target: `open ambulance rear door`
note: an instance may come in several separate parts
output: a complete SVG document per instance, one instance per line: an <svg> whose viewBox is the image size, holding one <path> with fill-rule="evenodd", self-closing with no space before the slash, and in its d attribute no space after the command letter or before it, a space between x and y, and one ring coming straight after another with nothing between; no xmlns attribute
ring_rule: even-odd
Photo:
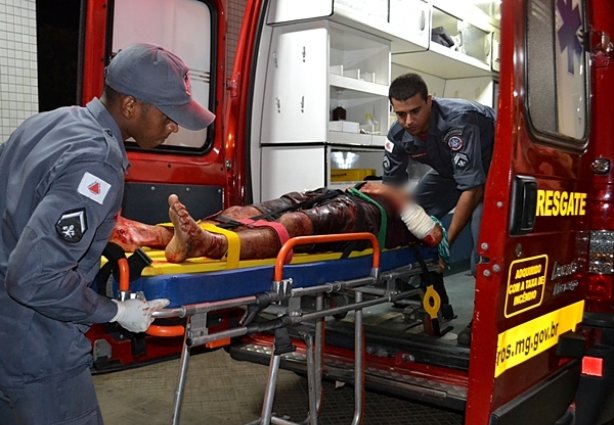
<svg viewBox="0 0 614 425"><path fill-rule="evenodd" d="M195 132L184 129L173 135L158 149L147 152L129 144L128 151L131 167L128 174L122 215L148 223L168 222L166 199L170 193L176 192L194 215L200 218L220 210L224 205L241 203L243 194L242 169L243 159L235 157L235 138L226 141L224 121L226 86L225 72L227 23L225 13L226 2L211 0L88 0L86 9L83 67L83 102L101 94L104 80L103 72L111 57L124 46L138 42L157 44L174 52L187 63L191 71L191 89L194 97L216 114L216 120L208 129Z"/></svg>
<svg viewBox="0 0 614 425"><path fill-rule="evenodd" d="M502 28L500 89L494 154L485 194L483 218L478 248L481 259L477 272L475 309L469 373L469 386L465 424L551 424L562 418L573 401L581 371L581 361L567 348L568 336L579 329L585 311L581 275L587 268L589 201L589 169L583 166L588 145L598 143L591 129L590 58L587 52L590 2L581 0L540 1L536 0L512 0L502 2Z"/></svg>
<svg viewBox="0 0 614 425"><path fill-rule="evenodd" d="M226 84L226 51L229 19L239 21L236 10L232 15L226 10L227 2L219 0L90 0L81 3L85 9L83 22L81 95L83 104L102 93L104 81L104 68L115 53L131 43L150 43L159 45L179 55L190 66L192 95L217 115L213 124L203 131L189 131L182 128L160 147L151 151L142 150L134 143L127 142L127 151L131 166L127 175L122 212L124 217L151 224L168 222L168 194L177 193L195 217L202 218L219 211L226 206L244 203L248 193L245 180L244 140L237 132L243 131L238 116L229 127L225 124L226 110L232 106L237 110L239 86L236 81ZM183 338L156 338L143 335L128 334L112 326L94 325L88 334L94 345L95 370L107 370L125 367L179 355ZM222 327L226 318L215 318ZM260 7L259 2L251 2L256 10Z"/></svg>

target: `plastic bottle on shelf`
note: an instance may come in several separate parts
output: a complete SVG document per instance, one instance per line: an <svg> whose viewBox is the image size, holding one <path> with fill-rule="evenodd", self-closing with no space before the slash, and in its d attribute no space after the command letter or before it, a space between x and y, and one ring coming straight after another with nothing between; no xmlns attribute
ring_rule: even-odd
<svg viewBox="0 0 614 425"><path fill-rule="evenodd" d="M378 132L379 132L379 122L375 120L372 114L370 113L366 113L364 119L365 119L364 124L361 125L361 130L366 134L374 134Z"/></svg>

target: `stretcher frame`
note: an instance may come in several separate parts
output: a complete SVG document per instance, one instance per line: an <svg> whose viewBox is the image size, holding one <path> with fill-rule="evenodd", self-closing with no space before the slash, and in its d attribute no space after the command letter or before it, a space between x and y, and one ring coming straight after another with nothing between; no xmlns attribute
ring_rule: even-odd
<svg viewBox="0 0 614 425"><path fill-rule="evenodd" d="M269 371L260 418L249 424L263 424L298 425L298 423L274 416L272 412L276 385L283 354L294 351L287 332L289 327L308 322L315 322L314 332L300 331L306 346L309 409L307 417L301 424L317 425L322 396L323 348L326 317L354 311L354 338L355 348L354 393L355 401L352 425L360 424L364 415L365 379L365 348L362 315L364 308L387 303L392 303L416 294L419 289L401 291L397 288L396 279L405 279L437 268L437 261L420 259L421 265L409 264L390 271L380 272L380 247L377 239L372 233L348 233L342 234L294 237L288 240L279 251L275 262L273 282L269 291L222 300L182 305L178 307L165 309L154 313L154 318L186 318L186 326L151 326L147 333L158 336L184 336L173 406L171 424L179 425L190 357L190 349L196 347L250 334L271 331L275 332L274 344L269 365ZM372 260L369 275L361 278L329 282L308 287L294 287L292 278L283 278L283 268L288 256L295 246L311 244L366 240L372 245ZM244 307L252 318L266 306L274 303L283 314L267 322L254 324L249 321L231 329L210 333L207 321L207 314L231 308ZM353 302L337 307L324 308L324 295L342 292L354 293ZM130 292L127 266L118 262L120 273L119 292L123 298ZM306 296L315 297L315 309L306 313L301 310L300 299ZM439 300L435 292L429 300L424 299L424 307L439 308Z"/></svg>

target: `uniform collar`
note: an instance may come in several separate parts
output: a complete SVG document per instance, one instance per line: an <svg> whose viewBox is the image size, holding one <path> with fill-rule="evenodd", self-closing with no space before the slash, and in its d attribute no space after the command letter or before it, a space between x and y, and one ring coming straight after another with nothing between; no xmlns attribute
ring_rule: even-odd
<svg viewBox="0 0 614 425"><path fill-rule="evenodd" d="M118 142L118 146L122 154L122 166L125 171L130 166L127 155L121 132L117 124L105 107L99 99L95 97L91 101L87 103L86 107L108 135L113 137Z"/></svg>
<svg viewBox="0 0 614 425"><path fill-rule="evenodd" d="M433 98L432 103L432 107L429 128L429 136L433 136L437 137L448 129L448 123L444 118L441 113L441 107L439 103L439 99Z"/></svg>

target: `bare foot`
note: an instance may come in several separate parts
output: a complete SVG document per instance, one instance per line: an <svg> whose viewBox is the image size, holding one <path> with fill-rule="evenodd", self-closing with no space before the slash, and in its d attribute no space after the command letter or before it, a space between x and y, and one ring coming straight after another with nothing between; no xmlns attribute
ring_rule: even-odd
<svg viewBox="0 0 614 425"><path fill-rule="evenodd" d="M189 214L185 206L179 200L178 195L172 194L168 197L169 209L169 216L174 226L174 234L171 240L166 247L165 254L168 262L178 263L183 262L191 253L192 243L199 233L204 233L199 227L193 218Z"/></svg>

